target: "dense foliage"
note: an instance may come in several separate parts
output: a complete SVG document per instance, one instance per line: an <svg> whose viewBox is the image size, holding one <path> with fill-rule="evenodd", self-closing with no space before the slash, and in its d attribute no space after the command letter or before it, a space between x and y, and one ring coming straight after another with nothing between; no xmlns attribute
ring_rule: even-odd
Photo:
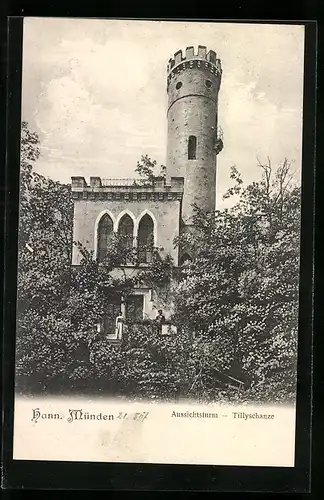
<svg viewBox="0 0 324 500"><path fill-rule="evenodd" d="M73 209L69 186L62 185L33 172L33 164L39 156L39 141L37 135L29 130L27 123L23 121L21 140L20 210L19 219L18 285L16 357L17 373L17 381L33 384L55 372L55 368L68 360L70 353L70 339L65 322L61 320L60 315L65 305L68 294L68 287L70 272L70 259L72 246L71 229Z"/></svg>
<svg viewBox="0 0 324 500"><path fill-rule="evenodd" d="M212 365L219 370L227 372L240 379L250 381L253 398L283 399L294 396L296 372L298 312L299 242L300 214L300 188L292 184L291 168L287 160L275 170L269 164L261 166L261 180L245 187L237 170L233 167L231 175L236 184L225 196L238 195L238 202L232 207L207 216L197 210L194 223L196 230L180 244L192 247L193 259L184 266L175 299L177 321L187 330L193 332L196 338L209 338L214 350Z"/></svg>
<svg viewBox="0 0 324 500"><path fill-rule="evenodd" d="M180 268L176 268L169 255L162 257L157 250L150 266L131 278L122 272L112 273L121 263L135 257L116 234L113 238L104 265L100 265L78 242L72 242L73 205L69 187L34 173L33 166L39 155L38 137L23 122L22 127L17 330L17 389L22 392L51 391L81 391L115 393L131 396L166 398L193 397L198 399L265 400L286 400L294 397L296 373L300 202L300 188L292 183L291 170L288 160L274 170L270 163L260 166L260 180L245 187L237 169L233 167L231 174L234 185L224 196L237 199L232 208L205 215L196 209L193 231L179 238L174 244L187 249L192 258ZM139 284L150 286L168 308L172 302L174 309L173 321L177 326L177 334L163 337L152 320L127 326L121 345L112 343L96 329L109 298L118 294L126 296ZM155 163L143 156L136 169L144 182L153 182ZM82 255L82 263L75 269L71 269L72 244L77 245ZM229 388L227 374L244 382L244 389Z"/></svg>
<svg viewBox="0 0 324 500"><path fill-rule="evenodd" d="M135 282L123 275L113 278L110 271L132 256L117 234L111 240L111 245L103 267L92 259L92 255L77 242L72 242L73 206L70 187L41 176L33 170L33 164L39 156L39 144L37 135L29 130L27 123L22 122L21 159L20 208L18 266L17 321L16 354L16 381L19 390L44 390L53 385L55 380L62 375L78 381L81 373L77 364L89 358L89 346L95 333L95 326L102 317L105 303L109 298L109 294L118 293L128 294ZM82 256L81 265L76 269L71 269L71 257L73 244L78 246Z"/></svg>

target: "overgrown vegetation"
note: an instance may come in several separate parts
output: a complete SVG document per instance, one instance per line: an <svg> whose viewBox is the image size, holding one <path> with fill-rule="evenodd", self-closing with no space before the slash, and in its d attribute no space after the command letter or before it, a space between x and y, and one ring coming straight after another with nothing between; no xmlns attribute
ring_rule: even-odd
<svg viewBox="0 0 324 500"><path fill-rule="evenodd" d="M205 215L196 208L193 232L180 237L174 244L191 249L192 260L177 269L169 256L163 257L156 251L151 265L131 279L121 273L116 279L110 271L132 256L116 234L112 239L104 267L100 265L86 249L79 246L83 259L78 269L71 269L73 207L70 187L47 179L34 172L33 165L39 154L38 136L22 123L21 202L20 214L16 370L17 390L21 392L99 392L133 397L217 399L282 401L294 398L296 374L299 256L300 188L292 183L291 167L287 159L276 169L270 163L260 164L260 180L246 186L236 168L232 168L233 187L224 196L237 199L232 208ZM139 283L148 283L166 303L172 302L174 307L173 321L178 327L177 335L162 337L154 323L128 325L122 345L114 345L96 331L95 325L100 320L110 295L121 294L127 296ZM155 164L146 155L136 167L144 183L153 181ZM225 373L245 382L244 389L229 388L222 378Z"/></svg>
<svg viewBox="0 0 324 500"><path fill-rule="evenodd" d="M157 162L148 157L148 155L142 155L140 161L138 161L136 166L135 171L138 174L139 178L135 183L142 185L151 185L157 180L161 180L166 178L166 167L163 165L160 166L157 174Z"/></svg>
<svg viewBox="0 0 324 500"><path fill-rule="evenodd" d="M233 207L206 216L197 210L194 223L199 232L186 236L185 244L192 246L194 258L184 266L179 283L175 290L176 319L186 331L192 331L196 338L209 339L214 351L211 363L217 370L230 373L241 380L249 380L251 397L277 399L293 398L295 393L297 352L299 251L300 203L300 188L292 183L291 167L286 159L278 168L273 169L270 163L260 165L260 181L245 186L236 168L232 169L233 188L225 196L238 195L238 200Z"/></svg>

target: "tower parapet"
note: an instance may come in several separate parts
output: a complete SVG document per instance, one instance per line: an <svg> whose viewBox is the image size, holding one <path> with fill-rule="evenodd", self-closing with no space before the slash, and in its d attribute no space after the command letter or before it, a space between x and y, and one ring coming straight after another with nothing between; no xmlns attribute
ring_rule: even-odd
<svg viewBox="0 0 324 500"><path fill-rule="evenodd" d="M168 87L172 78L177 74L188 68L198 68L206 70L220 77L222 73L221 62L217 57L217 54L212 50L207 51L206 46L199 45L196 54L193 46L191 46L186 48L184 57L182 50L179 50L175 53L173 58L170 58L167 67L167 83Z"/></svg>

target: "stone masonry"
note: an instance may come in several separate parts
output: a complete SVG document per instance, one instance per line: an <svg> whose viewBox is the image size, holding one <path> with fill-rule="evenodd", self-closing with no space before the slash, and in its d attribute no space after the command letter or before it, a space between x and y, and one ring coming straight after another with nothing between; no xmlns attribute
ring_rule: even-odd
<svg viewBox="0 0 324 500"><path fill-rule="evenodd" d="M169 61L167 67L167 89L168 97L167 120L168 127L167 144L167 172L166 179L156 179L152 185L140 185L133 179L103 179L91 176L88 184L83 177L72 177L72 194L74 202L74 220L73 235L74 241L79 241L97 257L98 253L98 228L102 217L108 213L114 232L118 231L120 222L126 213L131 219L135 243L139 226L144 215L148 215L153 224L154 246L159 248L164 255L170 254L176 265L181 265L181 256L173 243L175 238L184 231L190 230L193 212L193 204L197 204L203 211L214 211L216 202L216 159L223 146L218 126L218 96L220 88L222 73L221 63L213 50L208 51L205 46L198 46L197 54L193 47L187 47L184 56L180 49ZM139 291L135 293L143 293L145 306L143 314L153 315L158 305L152 304L152 291L148 290ZM72 266L80 264L81 256L78 250L73 248Z"/></svg>

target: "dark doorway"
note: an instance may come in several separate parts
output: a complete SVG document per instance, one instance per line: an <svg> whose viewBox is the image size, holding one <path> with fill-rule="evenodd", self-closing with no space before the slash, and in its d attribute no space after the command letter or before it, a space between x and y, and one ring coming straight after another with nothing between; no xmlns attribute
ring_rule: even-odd
<svg viewBox="0 0 324 500"><path fill-rule="evenodd" d="M105 334L114 334L116 327L116 319L119 314L121 310L121 297L108 297L105 306L105 311L103 319L103 329Z"/></svg>
<svg viewBox="0 0 324 500"><path fill-rule="evenodd" d="M126 303L126 319L130 321L131 322L139 321L143 320L144 297L143 295L132 295L127 298Z"/></svg>

